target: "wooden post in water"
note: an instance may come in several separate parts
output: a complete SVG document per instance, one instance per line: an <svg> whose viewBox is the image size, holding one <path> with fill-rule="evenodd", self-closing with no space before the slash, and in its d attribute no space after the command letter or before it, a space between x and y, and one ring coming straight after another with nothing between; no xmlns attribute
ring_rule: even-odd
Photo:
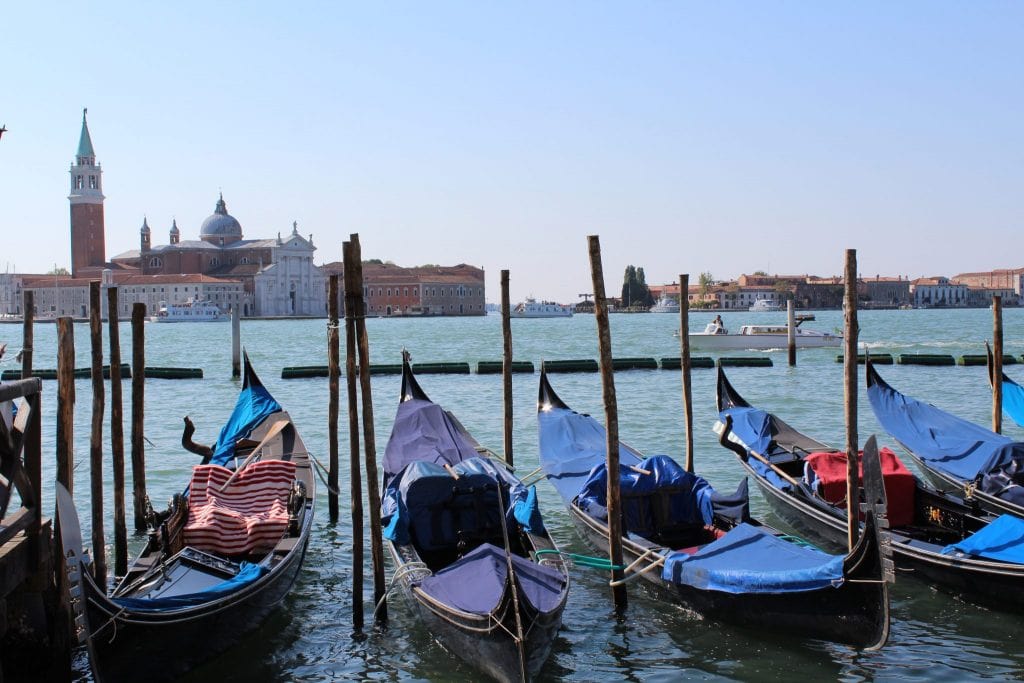
<svg viewBox="0 0 1024 683"><path fill-rule="evenodd" d="M370 371L369 346L365 322L365 306L362 296L363 281L359 235L354 233L350 235L350 260L353 267L354 291L359 293L355 318L359 358L359 373L363 423L363 436L371 533L371 550L374 574L374 605L381 605L375 614L381 622L387 622L386 590L380 508L380 484L376 460L374 427Z"/></svg>
<svg viewBox="0 0 1024 683"><path fill-rule="evenodd" d="M597 323L606 429L607 500L609 555L611 564L615 567L621 567L623 563L621 542L622 528L619 465L619 446L616 399L608 312L603 275L599 237L592 235L587 237L595 303L595 318ZM627 597L624 584L613 585L613 601L617 611L622 612L627 606ZM623 572L619 569L612 569L612 582L621 581Z"/></svg>
<svg viewBox="0 0 1024 683"><path fill-rule="evenodd" d="M329 276L328 293L328 351L329 389L328 424L329 459L328 490L329 521L333 524L337 523L339 515L338 488L339 447L338 440L340 358L338 288L338 274L333 274Z"/></svg>
<svg viewBox="0 0 1024 683"><path fill-rule="evenodd" d="M236 301L231 307L232 358L232 379L238 379L241 377L241 352L240 329L240 304Z"/></svg>
<svg viewBox="0 0 1024 683"><path fill-rule="evenodd" d="M105 587L107 574L104 526L103 493L103 458L102 439L105 398L103 371L102 330L101 310L102 302L100 281L91 281L89 289L91 358L92 407L90 449L90 467L93 561L94 576L99 586Z"/></svg>
<svg viewBox="0 0 1024 683"><path fill-rule="evenodd" d="M22 358L22 371L21 378L26 379L32 376L33 369L33 354L34 332L33 328L34 316L34 292L31 290L23 290L23 329Z"/></svg>
<svg viewBox="0 0 1024 683"><path fill-rule="evenodd" d="M688 274L679 274L680 302L680 342L683 402L686 436L685 444L686 448L686 454L685 467L688 472L694 472L694 456L692 395L691 374L691 354L689 336L689 327Z"/></svg>
<svg viewBox="0 0 1024 683"><path fill-rule="evenodd" d="M993 322L993 354L992 377L992 395L993 399L992 412L992 430L997 433L1001 433L1002 419L1002 414L1003 340L1002 304L1000 295L993 295L992 300Z"/></svg>
<svg viewBox="0 0 1024 683"><path fill-rule="evenodd" d="M38 511L27 531L32 548L33 568L38 567L43 556L39 535L41 530L42 470L41 422L42 402L42 395L38 393L30 400L31 410L24 434L24 444L23 448L25 468L32 486L34 500ZM21 377L26 379L32 376L33 355L32 350L34 334L33 326L34 320L34 298L32 290L23 290L23 332Z"/></svg>
<svg viewBox="0 0 1024 683"><path fill-rule="evenodd" d="M74 375L75 355L73 321L71 317L60 317L57 321L58 349L57 377L58 383L56 438L56 450L57 464L56 477L58 482L65 486L69 493L73 494L73 472L74 468L73 429L75 394Z"/></svg>
<svg viewBox="0 0 1024 683"><path fill-rule="evenodd" d="M857 315L857 266L855 249L847 249L845 258L844 331L844 402L846 425L846 452L848 460L847 479L848 544L851 551L856 543L859 531L859 458L857 420L857 345L859 330Z"/></svg>
<svg viewBox="0 0 1024 683"><path fill-rule="evenodd" d="M513 403L512 380L512 366L513 354L510 313L509 270L501 270L501 304L503 347L503 396L504 418L504 456L506 463L510 466L514 466L513 445Z"/></svg>
<svg viewBox="0 0 1024 683"><path fill-rule="evenodd" d="M131 461L132 467L134 523L136 531L145 531L147 527L145 516L146 484L145 475L144 422L145 335L144 330L146 307L144 303L137 302L133 304L131 321L132 335L132 394L131 417Z"/></svg>
<svg viewBox="0 0 1024 683"><path fill-rule="evenodd" d="M788 364L792 367L796 366L796 331L794 305L794 301L790 298L787 302L787 322L788 344Z"/></svg>
<svg viewBox="0 0 1024 683"><path fill-rule="evenodd" d="M113 479L114 521L114 535L115 577L123 577L127 571L127 539L125 509L125 476L121 358L119 334L118 291L117 287L109 287L107 291L108 307L108 331L110 355L111 414L110 419Z"/></svg>
<svg viewBox="0 0 1024 683"><path fill-rule="evenodd" d="M355 270L351 262L351 243L346 240L343 244L343 269L345 301L346 353L346 378L348 415L351 514L352 524L352 540L353 622L356 629L362 629L364 622L363 608L364 516L362 494L362 464L360 458L360 444L358 412L357 375L357 352L355 318L362 295L361 288L357 289L354 278Z"/></svg>

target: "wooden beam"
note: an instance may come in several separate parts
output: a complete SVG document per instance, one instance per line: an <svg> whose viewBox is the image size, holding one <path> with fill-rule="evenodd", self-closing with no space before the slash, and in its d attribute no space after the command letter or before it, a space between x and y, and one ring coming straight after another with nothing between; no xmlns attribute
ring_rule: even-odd
<svg viewBox="0 0 1024 683"><path fill-rule="evenodd" d="M503 445L505 461L510 467L514 465L513 444L513 411L512 368L513 352L510 314L509 270L501 270L501 304L503 347L503 363L502 367L503 385L503 406L504 410L503 431Z"/></svg>
<svg viewBox="0 0 1024 683"><path fill-rule="evenodd" d="M57 481L65 486L69 493L73 493L74 454L73 446L75 387L74 371L75 355L73 321L70 317L60 317L57 321L58 349L58 391L56 437Z"/></svg>
<svg viewBox="0 0 1024 683"><path fill-rule="evenodd" d="M354 628L362 629L364 623L363 602L364 534L364 515L362 493L362 470L358 415L358 392L357 351L355 317L362 299L361 287L357 288L355 280L355 269L352 263L351 242L345 241L343 245L343 270L345 301L346 351L346 379L349 439L350 492L352 528L352 607Z"/></svg>
<svg viewBox="0 0 1024 683"><path fill-rule="evenodd" d="M136 531L145 531L147 527L145 516L146 484L145 467L144 424L145 380L145 335L144 328L146 309L145 303L137 302L133 304L131 323L132 335L132 377L131 432L131 464L132 468L134 524Z"/></svg>
<svg viewBox="0 0 1024 683"><path fill-rule="evenodd" d="M692 473L694 469L693 409L692 408L691 361L689 330L688 274L679 274L680 300L680 342L683 401L685 434L685 466L687 471Z"/></svg>
<svg viewBox="0 0 1024 683"><path fill-rule="evenodd" d="M844 359L844 409L846 425L847 487L848 544L850 551L854 548L859 532L859 471L858 462L859 456L857 418L857 343L859 331L857 315L857 270L856 249L846 249L844 280L845 287L844 298L844 342L845 346Z"/></svg>
<svg viewBox="0 0 1024 683"><path fill-rule="evenodd" d="M101 282L92 280L89 287L89 316L92 400L90 443L90 497L92 524L91 534L93 549L93 572L98 585L105 586L107 575L103 499L104 495L103 466L103 424L105 404L105 393L103 371L102 324L101 316L102 310Z"/></svg>
<svg viewBox="0 0 1024 683"><path fill-rule="evenodd" d="M1002 388L1003 366L1003 334L1002 303L1000 295L993 295L992 300L993 324L993 331L992 400L992 430L997 433L1001 433L1002 423L1002 404L1003 400Z"/></svg>
<svg viewBox="0 0 1024 683"><path fill-rule="evenodd" d="M118 305L118 289L110 286L107 290L108 327L110 370L110 402L111 406L110 425L113 489L114 519L114 573L116 577L123 577L127 572L127 542L125 496L125 465L123 407L123 389L122 384Z"/></svg>

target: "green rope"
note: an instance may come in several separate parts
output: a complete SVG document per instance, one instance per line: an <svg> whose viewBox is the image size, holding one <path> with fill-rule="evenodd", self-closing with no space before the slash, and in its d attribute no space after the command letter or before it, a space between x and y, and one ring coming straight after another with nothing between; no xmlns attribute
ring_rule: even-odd
<svg viewBox="0 0 1024 683"><path fill-rule="evenodd" d="M625 566L612 564L608 559L566 552L554 549L542 549L535 552L537 556L552 554L570 558L574 564L581 566L612 571L612 570L621 571L625 570Z"/></svg>

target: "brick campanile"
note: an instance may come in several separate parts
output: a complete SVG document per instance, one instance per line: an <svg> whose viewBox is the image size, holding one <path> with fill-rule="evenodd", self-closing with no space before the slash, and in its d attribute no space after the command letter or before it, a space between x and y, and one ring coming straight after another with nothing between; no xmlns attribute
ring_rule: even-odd
<svg viewBox="0 0 1024 683"><path fill-rule="evenodd" d="M87 110L83 110L82 128L75 162L70 169L71 188L69 197L70 205L71 268L73 277L86 277L99 274L105 265L105 235L101 167L97 164L86 120Z"/></svg>

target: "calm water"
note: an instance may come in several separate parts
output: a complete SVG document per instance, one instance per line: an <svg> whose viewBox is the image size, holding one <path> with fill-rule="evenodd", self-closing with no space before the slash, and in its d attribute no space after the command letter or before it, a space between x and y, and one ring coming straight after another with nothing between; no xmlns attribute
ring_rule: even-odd
<svg viewBox="0 0 1024 683"><path fill-rule="evenodd" d="M708 622L633 586L627 618L614 620L604 574L577 568L563 627L542 677L551 680L675 680L684 676L716 680L811 680L1020 678L1024 663L1018 638L1024 619L956 601L901 573L892 592L892 633L882 652L865 653L832 644L795 642L778 633L755 633ZM351 527L344 518L336 527L328 524L326 492L322 486L314 534L301 577L283 608L248 642L195 673L194 680L323 680L342 679L443 680L477 678L474 671L433 643L398 595L391 601L389 629L354 637L351 626ZM196 457L179 449L181 417L189 413L198 426L196 441L212 442L233 405L238 387L230 378L230 328L224 324L147 325L147 365L202 366L206 380L148 381L146 387L147 479L154 506L180 490ZM836 350L801 351L796 369L787 368L785 352L770 352L775 368L733 368L730 378L742 394L820 440L841 445L844 439L842 365L835 362ZM242 323L243 341L265 383L293 416L310 450L327 461L327 380L280 380L282 366L326 363L326 321L253 321ZM373 363L397 363L404 345L418 362L500 360L500 317L368 321ZM861 312L861 340L878 352L984 353L982 341L992 333L989 310ZM616 375L621 437L643 451L681 456L684 440L679 372L658 370L622 372ZM880 369L893 386L983 424L990 420L990 398L983 368L893 366ZM501 376L422 376L419 381L430 396L456 414L479 441L500 450L502 439ZM513 320L514 354L518 360L597 358L595 318L578 315L570 320ZM693 371L696 468L718 488L731 491L740 481L740 467L714 439L714 370ZM612 315L612 336L616 356L678 356L677 315ZM521 473L537 466L535 404L538 375L515 375L515 458ZM90 384L79 380L75 438L76 496L84 525L88 525ZM554 388L574 409L603 416L599 374L553 375ZM553 490L545 481L538 486L547 525L564 550L586 553ZM378 453L383 453L396 406L399 378L386 376L372 379ZM56 383L45 382L44 477L52 482ZM55 326L36 325L36 367L56 367ZM1024 310L1008 310L1004 318L1006 352L1023 353ZM727 327L753 321L782 322L786 314L725 313ZM859 427L862 442L871 432L881 434L861 388ZM89 364L87 326L75 326L78 365ZM812 325L822 330L842 326L840 312L823 312ZM2 325L0 342L20 347L20 326ZM752 486L752 504L756 515L782 526L769 512ZM342 393L341 462L347 462L347 434ZM693 314L691 325L698 329L711 320L711 314ZM122 325L122 347L130 350L129 326ZM1024 439L1024 430L1010 424L1005 433ZM52 486L46 485L46 506L52 510ZM368 584L364 605L371 611L372 589ZM1020 379L1024 371L1011 366L1007 373ZM349 490L345 471L340 490Z"/></svg>

